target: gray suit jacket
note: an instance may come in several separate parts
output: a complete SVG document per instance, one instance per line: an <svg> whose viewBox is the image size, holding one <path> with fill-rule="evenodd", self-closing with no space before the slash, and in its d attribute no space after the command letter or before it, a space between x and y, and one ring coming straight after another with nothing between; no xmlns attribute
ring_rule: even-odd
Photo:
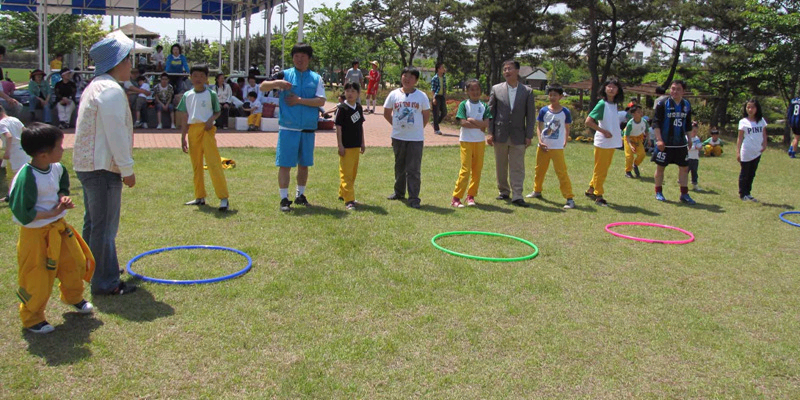
<svg viewBox="0 0 800 400"><path fill-rule="evenodd" d="M488 127L489 133L493 136L493 140L499 143L505 143L510 139L512 144L516 145L525 144L525 139L533 139L536 121L535 100L530 88L520 82L517 88L513 112L509 103L508 84L504 82L492 87L489 100L489 105L493 118Z"/></svg>

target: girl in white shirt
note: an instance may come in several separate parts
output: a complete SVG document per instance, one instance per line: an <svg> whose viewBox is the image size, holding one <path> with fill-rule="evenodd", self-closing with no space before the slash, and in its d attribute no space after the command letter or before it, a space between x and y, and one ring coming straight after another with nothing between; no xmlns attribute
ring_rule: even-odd
<svg viewBox="0 0 800 400"><path fill-rule="evenodd" d="M741 171L739 177L739 195L742 200L756 202L757 200L751 196L751 188L762 153L765 151L767 142L766 127L767 123L763 118L762 110L759 102L754 98L747 101L744 106L743 113L743 118L739 121L737 145L737 161L739 161L741 166Z"/></svg>

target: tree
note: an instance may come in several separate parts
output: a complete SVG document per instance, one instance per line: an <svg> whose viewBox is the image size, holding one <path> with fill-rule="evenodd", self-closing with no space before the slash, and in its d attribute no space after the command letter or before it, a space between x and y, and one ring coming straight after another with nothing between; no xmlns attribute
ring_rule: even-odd
<svg viewBox="0 0 800 400"><path fill-rule="evenodd" d="M325 73L330 81L340 82L344 79L342 74L334 76L335 70L344 71L350 67L353 60L363 60L369 47L366 40L353 29L351 9L339 9L339 3L336 3L333 9L325 6L313 10L306 26L309 30L305 40L314 48L315 56L325 69ZM361 66L366 68L366 62L362 62Z"/></svg>
<svg viewBox="0 0 800 400"><path fill-rule="evenodd" d="M65 14L52 14L45 17L50 24L48 30L48 54L54 54L59 53L66 54L80 48L82 36L84 47L92 45L107 33L102 28L100 17ZM0 18L3 28L0 32L0 39L8 44L9 50L26 49L39 49L39 39L37 14L32 12L25 13L9 12L0 12Z"/></svg>
<svg viewBox="0 0 800 400"><path fill-rule="evenodd" d="M370 36L376 41L382 41L387 38L393 42L396 47L400 61L405 66L411 66L420 49L421 43L427 32L427 22L432 16L432 8L428 6L426 2L410 0L355 0L351 6L352 12L360 17L355 24L360 32Z"/></svg>

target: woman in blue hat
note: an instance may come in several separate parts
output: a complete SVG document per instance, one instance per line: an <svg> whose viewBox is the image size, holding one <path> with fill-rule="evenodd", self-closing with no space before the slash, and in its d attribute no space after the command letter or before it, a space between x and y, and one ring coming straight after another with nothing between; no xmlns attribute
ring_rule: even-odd
<svg viewBox="0 0 800 400"><path fill-rule="evenodd" d="M130 293L135 290L135 286L128 285L120 280L120 270L116 252L115 240L119 224L122 186L134 187L136 180L133 167L132 149L133 145L133 122L126 94L119 82L130 80L131 66L130 53L133 43L124 43L112 38L106 38L92 45L90 55L95 62L95 77L82 93L77 120L73 160L74 170L83 187L85 209L83 235L96 259L96 269L91 282L92 295L120 295Z"/></svg>

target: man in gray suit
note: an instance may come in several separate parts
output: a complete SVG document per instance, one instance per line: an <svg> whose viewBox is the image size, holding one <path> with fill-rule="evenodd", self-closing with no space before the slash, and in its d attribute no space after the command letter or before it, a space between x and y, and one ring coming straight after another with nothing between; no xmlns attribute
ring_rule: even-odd
<svg viewBox="0 0 800 400"><path fill-rule="evenodd" d="M511 200L514 205L523 207L527 205L523 199L523 184L525 176L525 170L524 161L526 149L531 143L533 137L536 120L534 97L530 88L519 82L519 62L512 60L503 62L503 74L506 82L493 86L491 92L489 100L489 106L494 117L488 128L487 144L495 148L497 181L499 193L498 200ZM510 188L508 181L510 176Z"/></svg>

